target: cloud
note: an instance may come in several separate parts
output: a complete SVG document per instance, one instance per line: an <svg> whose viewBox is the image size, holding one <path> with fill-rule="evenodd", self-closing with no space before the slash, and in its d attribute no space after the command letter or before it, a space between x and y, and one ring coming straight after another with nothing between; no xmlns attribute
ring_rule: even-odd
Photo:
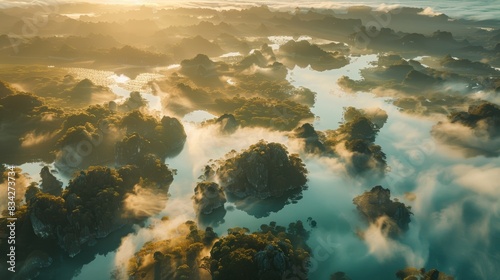
<svg viewBox="0 0 500 280"><path fill-rule="evenodd" d="M363 238L369 249L369 253L374 255L380 263L381 262L388 261L396 257L400 257L404 258L407 265L414 267L423 267L425 264L425 256L418 255L418 251L413 250L410 246L403 244L396 240L389 238L386 233L383 226L387 222L391 223L392 221L387 216L382 216L374 223L370 224L369 228L363 233Z"/></svg>
<svg viewBox="0 0 500 280"><path fill-rule="evenodd" d="M14 181L10 180L11 182L15 182L15 186L9 186L15 188L15 193L14 200L20 200L22 205L23 203L26 190L29 185L31 181L31 178L27 177L25 174L21 173L21 169L16 168L15 170L16 176L14 176L15 180ZM0 186L0 190L2 190L0 193L0 209L4 210L7 209L8 203L10 201L8 198L9 193L8 192L8 186L9 188L8 181L9 183L8 177L13 177L8 175L7 171L6 173L0 175L1 176L5 175L4 178L4 182ZM18 207L20 203L16 203L16 207ZM0 213L0 217L3 215Z"/></svg>
<svg viewBox="0 0 500 280"><path fill-rule="evenodd" d="M426 263L440 262L440 266L448 270L448 274L452 274L463 279L487 279L497 273L495 266L499 259L498 248L500 243L496 237L500 232L500 201L498 197L498 178L499 167L491 164L480 166L457 164L449 167L432 168L419 174L415 191L416 198L412 210L414 214L411 231L416 231L420 239L428 242L429 254Z"/></svg>
<svg viewBox="0 0 500 280"><path fill-rule="evenodd" d="M182 227L178 227L189 220L195 220L195 218L191 203L185 203L191 198L187 197L180 197L169 201L159 216L151 219L149 221L150 226L142 228L137 225L135 233L130 234L123 238L119 247L116 252L116 255L114 261L118 279L128 279L126 270L128 262L141 248L145 242L163 240L173 238L182 235ZM167 219L162 219L163 215L169 218Z"/></svg>
<svg viewBox="0 0 500 280"><path fill-rule="evenodd" d="M382 3L374 10L384 12L386 13L391 12L395 12L393 11L399 9L402 7L398 4L394 4L388 5L389 4Z"/></svg>
<svg viewBox="0 0 500 280"><path fill-rule="evenodd" d="M32 131L28 133L21 139L21 147L26 148L39 145L51 140L53 140L57 133L57 131L52 133L46 133L38 134L34 131Z"/></svg>
<svg viewBox="0 0 500 280"><path fill-rule="evenodd" d="M430 7L427 7L417 14L422 15L423 15L431 17L442 15L442 13L436 12Z"/></svg>
<svg viewBox="0 0 500 280"><path fill-rule="evenodd" d="M500 167L492 165L487 165L479 167L476 167L472 165L464 165L466 164L454 166L452 169L454 176L456 176L454 182L468 189L480 194L489 195L496 197L500 197L500 182L499 178L500 172Z"/></svg>
<svg viewBox="0 0 500 280"><path fill-rule="evenodd" d="M185 145L191 159L195 159L193 162L193 171L197 176L201 175L201 168L211 159L218 159L222 157L233 149L239 152L240 150L245 149L263 139L269 142L274 142L287 144L287 138L283 132L277 132L262 128L249 128L251 127L240 128L230 135L221 134L219 129L215 126L198 127L192 124L185 124L187 136L187 141ZM290 153L298 152L289 148Z"/></svg>
<svg viewBox="0 0 500 280"><path fill-rule="evenodd" d="M128 194L123 201L125 213L121 214L125 217L144 218L152 216L158 214L164 208L168 198L167 192L157 188L150 187L149 188L136 184L133 189L133 193Z"/></svg>
<svg viewBox="0 0 500 280"><path fill-rule="evenodd" d="M497 157L500 153L500 137L491 137L487 134L488 126L485 122L479 121L475 128L471 128L458 123L452 123L448 121L442 121L432 128L432 134L435 139L451 148L460 152L467 157L472 157L482 155L489 157Z"/></svg>

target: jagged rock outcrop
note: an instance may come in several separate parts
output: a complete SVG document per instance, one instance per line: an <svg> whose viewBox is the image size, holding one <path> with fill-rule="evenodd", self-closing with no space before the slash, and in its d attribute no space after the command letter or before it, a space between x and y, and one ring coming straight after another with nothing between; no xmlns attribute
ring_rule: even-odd
<svg viewBox="0 0 500 280"><path fill-rule="evenodd" d="M210 60L208 56L203 54L199 54L192 59L186 59L181 62L181 66L180 73L184 74L188 76L195 76L204 75L213 70L215 70L216 65L214 61Z"/></svg>
<svg viewBox="0 0 500 280"><path fill-rule="evenodd" d="M419 88L422 84L427 86L431 85L436 84L438 80L432 77L421 72L415 70L411 70L406 76L403 82L405 85Z"/></svg>
<svg viewBox="0 0 500 280"><path fill-rule="evenodd" d="M269 62L267 58L263 55L261 51L257 50L255 50L255 51L242 59L238 64L238 69L242 70L250 67L254 65L261 67L266 67Z"/></svg>
<svg viewBox="0 0 500 280"><path fill-rule="evenodd" d="M222 85L218 72L218 64L211 60L207 55L203 54L199 54L192 59L187 59L182 61L181 64L180 73L188 77L189 77L190 81L194 82L199 85L206 86L218 86Z"/></svg>
<svg viewBox="0 0 500 280"><path fill-rule="evenodd" d="M42 182L40 186L43 192L57 196L61 195L62 191L62 187L63 183L57 179L54 175L52 175L48 167L49 166L44 166L41 171L40 174L41 179L42 177Z"/></svg>
<svg viewBox="0 0 500 280"><path fill-rule="evenodd" d="M37 250L30 253L22 265L21 269L18 272L15 279L35 279L40 273L40 269L50 266L53 262L53 260L50 256L45 253Z"/></svg>
<svg viewBox="0 0 500 280"><path fill-rule="evenodd" d="M112 94L112 93L109 88L101 86L94 84L91 80L87 79L84 79L79 82L72 88L66 93L73 101L85 101L87 102L91 100L92 94L97 93L103 93Z"/></svg>
<svg viewBox="0 0 500 280"><path fill-rule="evenodd" d="M194 190L195 193L192 198L194 207L197 214L201 214L206 215L211 214L214 210L224 207L224 203L227 201L224 193L217 183L211 182L201 182L197 184Z"/></svg>
<svg viewBox="0 0 500 280"><path fill-rule="evenodd" d="M293 133L293 137L302 141L303 141L304 150L309 153L319 153L325 151L325 146L321 141L319 135L311 124L306 123L301 126L295 129Z"/></svg>
<svg viewBox="0 0 500 280"><path fill-rule="evenodd" d="M234 115L230 114L223 114L223 115L218 118L217 117L216 123L220 125L220 131L224 133L228 133L229 134L234 132L238 128L239 124Z"/></svg>
<svg viewBox="0 0 500 280"><path fill-rule="evenodd" d="M351 107L347 107L344 112L344 121L337 130L326 130L320 137L325 146L328 153L340 158L345 164L347 172L351 175L355 175L366 172L373 172L374 175L383 176L387 168L386 156L381 147L374 143L379 130L383 126L387 119L387 113L380 109L358 109Z"/></svg>
<svg viewBox="0 0 500 280"><path fill-rule="evenodd" d="M407 231L409 227L411 213L408 206L400 202L391 200L390 195L390 189L385 189L381 186L374 186L371 190L366 192L361 195L354 198L352 202L356 205L357 209L364 218L371 223L375 223L381 217L387 216L390 221L381 226L389 228L385 228L391 237L396 237L401 232Z"/></svg>
<svg viewBox="0 0 500 280"><path fill-rule="evenodd" d="M266 275L272 273L279 275L283 275L287 268L287 258L283 251L279 247L269 244L263 250L256 253L254 258L257 265L259 271L259 275Z"/></svg>
<svg viewBox="0 0 500 280"><path fill-rule="evenodd" d="M43 239L44 238L48 238L54 236L53 228L49 225L44 223L38 218L36 213L32 212L30 216L31 223L33 230L34 234Z"/></svg>

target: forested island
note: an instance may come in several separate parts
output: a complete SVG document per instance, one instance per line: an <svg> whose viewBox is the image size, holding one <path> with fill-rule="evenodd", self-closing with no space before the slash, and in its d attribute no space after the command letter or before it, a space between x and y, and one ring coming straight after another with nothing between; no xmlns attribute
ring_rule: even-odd
<svg viewBox="0 0 500 280"><path fill-rule="evenodd" d="M112 279L277 280L285 279L338 280L361 279L494 279L499 273L497 264L500 254L498 206L500 138L500 23L489 3L472 8L470 3L439 1L427 8L420 3L389 5L376 2L363 4L258 2L214 3L203 2L161 3L141 1L132 3L48 1L28 3L12 1L0 4L0 244L0 279ZM15 272L8 271L10 257L5 252L15 251ZM13 220L15 216L15 245L8 226ZM475 18L456 12L478 9Z"/></svg>

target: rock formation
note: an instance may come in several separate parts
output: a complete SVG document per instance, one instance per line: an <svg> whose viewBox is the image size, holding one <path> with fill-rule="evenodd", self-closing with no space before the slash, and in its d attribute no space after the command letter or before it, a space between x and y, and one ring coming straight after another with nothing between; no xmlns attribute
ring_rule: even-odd
<svg viewBox="0 0 500 280"><path fill-rule="evenodd" d="M221 185L225 191L240 198L251 196L263 199L282 196L288 191L296 189L302 189L307 181L306 177L307 171L301 159L296 154L289 155L285 146L277 143L268 143L262 140L240 153L236 153L228 154L226 159L221 162L220 166L216 172L221 182Z"/></svg>
<svg viewBox="0 0 500 280"><path fill-rule="evenodd" d="M224 203L227 201L224 193L217 183L211 182L201 182L197 184L194 190L195 193L193 197L192 196L194 206L196 213L206 215L211 214L215 210L221 207L224 207Z"/></svg>
<svg viewBox="0 0 500 280"><path fill-rule="evenodd" d="M381 227L387 226L387 231L391 237L396 237L401 232L407 231L409 227L411 213L408 206L400 202L391 200L390 195L390 189L385 189L381 186L374 186L371 190L366 192L361 195L354 198L352 202L356 205L357 209L364 218L371 223L375 223L379 218L385 216L389 218L389 222Z"/></svg>

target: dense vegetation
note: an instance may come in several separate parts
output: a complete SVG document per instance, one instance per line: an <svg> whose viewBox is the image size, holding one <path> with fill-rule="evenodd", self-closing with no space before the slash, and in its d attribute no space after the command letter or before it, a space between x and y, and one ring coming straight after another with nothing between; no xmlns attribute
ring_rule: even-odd
<svg viewBox="0 0 500 280"><path fill-rule="evenodd" d="M457 108L477 103L478 101L465 95L469 93L473 93L478 90L491 91L497 91L500 81L500 73L489 65L478 62L472 62L466 59L456 59L448 55L441 59L427 59L424 63L429 63L433 67L425 66L416 60L405 59L396 54L379 56L377 66L361 70L363 80L354 80L346 76L341 77L337 82L343 89L354 92L359 91L372 92L378 95L395 97L392 103L403 110L403 112L421 115L448 114Z"/></svg>
<svg viewBox="0 0 500 280"><path fill-rule="evenodd" d="M307 181L307 170L301 159L295 154L289 155L285 146L277 143L268 143L264 141L260 141L239 153L233 151L226 155L226 157L218 162L219 165L215 171L223 189L227 192L241 198L252 196L263 199L270 197L281 197L291 190L298 189L303 189Z"/></svg>
<svg viewBox="0 0 500 280"><path fill-rule="evenodd" d="M160 120L147 113L135 109L132 105L134 99L142 100L134 92L122 105L128 108L122 112L112 111L108 105L93 105L80 109L67 112L48 105L51 99L42 97L29 93L7 91L8 95L0 99L0 121L5 124L0 128L6 137L0 137L5 162L20 163L40 159L50 163L55 159L60 170L70 174L78 167L85 168L93 165L108 164L116 161L120 164L135 163L138 141L130 141L131 137L140 137L144 148L141 152L141 157L152 152L161 158L175 155L181 151L186 137L183 126L177 119L165 116Z"/></svg>
<svg viewBox="0 0 500 280"><path fill-rule="evenodd" d="M376 175L383 176L387 168L386 157L380 146L374 143L379 130L383 127L388 117L387 113L379 108L373 109L357 109L353 107L346 107L344 111L343 121L336 130L316 131L311 124L306 123L294 130L290 136L294 139L298 140L304 152L325 156L338 158L344 165L348 174L353 176L359 174L367 172L371 172Z"/></svg>
<svg viewBox="0 0 500 280"><path fill-rule="evenodd" d="M204 230L200 230L196 224L190 220L177 227L175 233L166 233L175 235L173 237L165 240L153 241L147 242L129 261L127 265L127 270L129 277L139 279L171 279L175 280L200 279L200 275L206 275L207 273L201 269L202 263L202 251L209 250L213 243L217 239L217 235L210 226Z"/></svg>
<svg viewBox="0 0 500 280"><path fill-rule="evenodd" d="M309 65L316 71L321 71L334 69L342 67L348 64L349 60L345 56L338 52L329 52L325 51L318 45L309 43L307 40L298 41L290 40L279 48L279 55L285 57L284 62L288 67L293 69L294 66L297 65L303 68Z"/></svg>
<svg viewBox="0 0 500 280"><path fill-rule="evenodd" d="M148 170L148 166L139 166L128 165L118 169L112 169L104 167L91 167L75 176L61 193L61 183L57 181L45 166L42 170L42 182L41 189L34 184L29 185L26 190L25 197L26 203L18 202L16 214L17 220L17 239L18 245L16 253L19 262L27 261L27 265L23 266L22 276L31 277L38 274L40 269L50 265L54 259L61 258L65 255L73 257L84 251L90 250L86 245L92 246L100 239L125 226L140 222L149 216L133 215L133 205L126 204L127 197L132 196L140 197L142 195L135 186L139 184L154 193L166 195L173 178L173 172L165 165L161 163L163 167L159 170L154 169ZM1 250L6 250L7 243L0 243ZM6 226L7 219L1 219L1 225Z"/></svg>
<svg viewBox="0 0 500 280"><path fill-rule="evenodd" d="M449 276L442 272L436 269L432 269L427 271L424 269L426 268L418 269L410 267L399 271L396 273L396 277L401 280L412 280L416 279L431 280L454 280L455 278L451 276Z"/></svg>
<svg viewBox="0 0 500 280"><path fill-rule="evenodd" d="M375 186L370 190L354 198L353 201L361 216L371 223L381 223L380 227L386 236L396 237L403 232L407 231L409 227L411 213L410 210L411 208L396 200L391 200L390 195L390 190L379 186ZM386 217L389 219L382 219Z"/></svg>
<svg viewBox="0 0 500 280"><path fill-rule="evenodd" d="M220 238L213 246L210 252L210 256L204 259L204 267L208 268L212 276L212 280L227 280L231 279L254 280L258 279L262 280L266 279L273 280L283 279L285 277L299 279L307 279L307 275L310 255L310 249L305 243L309 235L308 231L304 228L301 220L290 224L288 228L276 225L274 221L267 225L262 225L260 231L249 234L249 230L244 228L234 228L228 230L228 235Z"/></svg>
<svg viewBox="0 0 500 280"><path fill-rule="evenodd" d="M194 190L194 194L192 198L195 211L198 215L206 215L210 214L215 210L219 208L224 207L224 203L226 202L226 197L224 193L222 188L220 188L218 184L213 182L201 182L196 185Z"/></svg>
<svg viewBox="0 0 500 280"><path fill-rule="evenodd" d="M269 225L263 224L257 232L251 233L245 228L230 228L226 236L218 237L210 226L204 230L200 230L195 222L188 221L178 226L173 232L166 234L173 236L168 239L148 242L129 261L127 268L129 277L144 279L210 279L217 280L238 278L251 280L262 279L280 279L284 277L300 279L306 279L311 251L305 243L309 236L309 232L305 229L301 221L291 223L287 228L279 226L273 221ZM205 250L210 250L208 257L203 255Z"/></svg>
<svg viewBox="0 0 500 280"><path fill-rule="evenodd" d="M340 70L346 74L336 82L347 92L364 91L385 98L403 112L443 120L431 129L434 138L470 156L498 157L500 153L500 110L497 104L500 83L500 33L497 20L454 19L431 9L355 6L341 11L303 7L287 10L265 6L236 9L139 7L65 2L54 6L38 3L18 7L0 6L0 174L5 175L4 163L55 162L55 170L67 176L77 171L70 183L63 185L46 165L40 172L41 183L32 182L17 168L16 255L19 267L18 279L33 279L42 271L41 279L71 279L96 256L116 251L127 231L119 231L162 211L175 172L164 161L181 153L187 136L180 118L198 109L221 117L207 121L200 126L218 126L209 132L225 134L269 130L299 142L315 170L317 161L344 167L354 184L389 170L385 152L374 142L388 117L384 110L345 108L343 121L336 130L316 131L313 125L316 93L304 87L295 86L294 75L308 73L305 66L317 71L337 69L367 58L364 54L383 54L355 80L350 66ZM285 228L273 222L252 233L246 228L232 228L219 239L211 226L203 230L190 220L171 232L163 232L159 238L146 243L128 264L128 277L135 279L308 279L310 251L305 242L309 234L300 221ZM240 152L232 151L224 158L209 163L196 187L192 198L199 225L220 225L227 211L234 207L256 217L265 217L300 199L306 187L308 171L299 155L289 153L285 145L261 141ZM429 263L446 263L447 271L462 272L461 278L495 277L496 227L476 227L497 222L488 203L493 199L480 200L483 191L490 195L494 188L471 186L477 174L472 165L466 179L446 179L454 184L467 181L469 189L453 188L445 196L457 204L442 203L440 195L432 196L429 213L444 218L457 209L459 218L446 223L449 232L444 234L433 226L419 232L419 241L430 246L423 258ZM394 239L410 228L410 207L390 197L390 190L377 186L353 199L360 216ZM450 280L454 278L436 270L407 268L395 273L398 279ZM162 98L162 112L155 114L139 91L150 91ZM0 251L9 252L4 237L7 220L0 218ZM466 254L451 250L455 234L465 246ZM112 85L128 89L130 97L119 100ZM345 272L333 273L331 280L350 280ZM485 162L482 169L497 174L495 163ZM476 237L476 228L482 229L477 243L461 236ZM147 210L130 203L141 201L141 206L160 205ZM471 194L461 201L455 191ZM206 138L196 143L207 150ZM450 166L451 178L460 169ZM471 248L476 248L485 259L477 257ZM352 265L367 264L353 258ZM317 81L306 74L301 80ZM0 185L6 186L6 177L1 176ZM442 242L446 252L432 242ZM334 224L336 235L343 224ZM122 84L114 79L131 78ZM0 276L5 272L3 255ZM181 188L193 188L189 182ZM480 157L473 164L484 162Z"/></svg>

